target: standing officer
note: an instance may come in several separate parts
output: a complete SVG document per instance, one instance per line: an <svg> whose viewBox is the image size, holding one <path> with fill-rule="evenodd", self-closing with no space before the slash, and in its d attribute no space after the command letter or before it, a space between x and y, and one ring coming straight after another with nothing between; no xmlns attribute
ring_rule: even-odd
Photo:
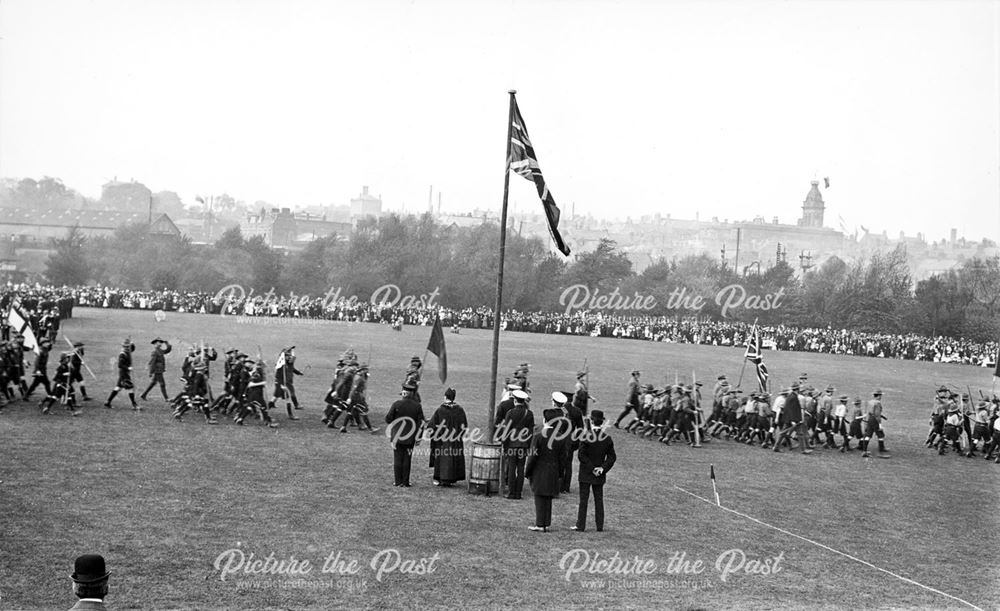
<svg viewBox="0 0 1000 611"><path fill-rule="evenodd" d="M127 338L123 343L122 348L117 358L118 374L118 379L115 387L104 404L105 408L112 408L111 402L118 393L122 390L126 390L128 394L133 410L138 410L138 406L135 400L134 391L134 386L132 380L131 373L133 369L132 362L132 353L135 349L135 345Z"/></svg>
<svg viewBox="0 0 1000 611"><path fill-rule="evenodd" d="M619 416L614 424L615 428L620 428L620 423L630 412L635 411L638 416L640 406L639 399L641 388L639 381L640 371L634 369L631 373L631 378L628 385L625 409Z"/></svg>
<svg viewBox="0 0 1000 611"><path fill-rule="evenodd" d="M147 396L150 390L152 390L156 384L159 384L164 400L169 401L168 394L166 390L164 377L165 367L165 355L172 351L172 346L166 341L158 337L151 342L153 348L150 357L148 368L151 381L148 387L139 397L143 400L147 400Z"/></svg>
<svg viewBox="0 0 1000 611"><path fill-rule="evenodd" d="M584 429L583 414L571 403L564 393L554 392L552 396L553 407L559 409L563 412L563 419L560 423L560 433L566 441L567 456L560 474L560 492L570 493L572 475L573 457L579 448L581 435Z"/></svg>
<svg viewBox="0 0 1000 611"><path fill-rule="evenodd" d="M511 392L515 404L506 414L500 428L500 437L506 448L508 486L507 499L521 499L525 474L525 466L534 428L534 416L529 407L529 395L523 390L519 389Z"/></svg>
<svg viewBox="0 0 1000 611"><path fill-rule="evenodd" d="M604 521L603 488L606 481L606 475L616 461L613 439L604 430L604 416L602 411L595 410L590 414L594 429L581 442L578 454L580 465L579 478L580 497L577 521L571 530L584 531L590 494L592 489L594 498L596 528L598 532L603 531Z"/></svg>
<svg viewBox="0 0 1000 611"><path fill-rule="evenodd" d="M385 417L385 421L388 425L387 432L394 451L394 487L411 487L410 478L413 448L418 443L424 424L424 417L421 406L414 398L417 388L414 384L407 382L402 385L401 398L391 405Z"/></svg>

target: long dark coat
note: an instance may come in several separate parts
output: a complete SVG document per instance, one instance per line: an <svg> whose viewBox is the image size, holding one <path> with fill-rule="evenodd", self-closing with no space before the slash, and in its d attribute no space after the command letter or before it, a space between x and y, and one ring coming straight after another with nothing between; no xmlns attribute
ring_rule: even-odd
<svg viewBox="0 0 1000 611"><path fill-rule="evenodd" d="M451 483L464 480L466 476L466 469L463 437L468 427L467 417L463 408L455 402L444 402L433 414L428 427L431 433L431 449L429 466L434 468L434 479L446 483Z"/></svg>
<svg viewBox="0 0 1000 611"><path fill-rule="evenodd" d="M533 438L531 448L525 469L525 477L530 479L532 490L535 496L544 496L553 497L559 494L559 475L562 471L564 462L570 457L565 447L567 438L553 439L543 431Z"/></svg>

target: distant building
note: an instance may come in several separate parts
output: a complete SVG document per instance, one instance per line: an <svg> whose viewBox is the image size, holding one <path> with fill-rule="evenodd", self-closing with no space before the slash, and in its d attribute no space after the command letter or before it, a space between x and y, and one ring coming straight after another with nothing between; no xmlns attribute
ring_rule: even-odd
<svg viewBox="0 0 1000 611"><path fill-rule="evenodd" d="M129 182L120 182L113 180L103 185L100 204L103 208L115 210L134 212L143 212L147 214L146 222L152 205L153 197L151 190L141 183L133 181Z"/></svg>
<svg viewBox="0 0 1000 611"><path fill-rule="evenodd" d="M36 242L47 245L49 238L64 238L70 228L77 227L84 236L104 236L113 234L118 227L128 224L146 223L148 219L148 211L134 212L115 210L68 210L64 209L32 210L21 208L0 208L0 237L18 238L22 242ZM157 217L158 231L171 231L179 235L177 228L165 213Z"/></svg>
<svg viewBox="0 0 1000 611"><path fill-rule="evenodd" d="M267 210L262 208L259 214L248 215L240 225L241 234L247 239L257 236L262 236L266 244L271 247L295 250L304 247L308 242L335 234L347 236L351 233L352 223L328 221L325 216L298 213L294 215L289 208L274 208Z"/></svg>
<svg viewBox="0 0 1000 611"><path fill-rule="evenodd" d="M382 201L380 197L375 197L369 194L369 186L363 186L362 192L358 197L351 199L350 206L350 214L352 218L362 218L368 216L380 217L382 210Z"/></svg>
<svg viewBox="0 0 1000 611"><path fill-rule="evenodd" d="M798 225L803 227L818 228L822 228L823 224L825 205L818 187L819 181L811 181L811 188L804 201L802 207L803 213L802 218L798 221Z"/></svg>

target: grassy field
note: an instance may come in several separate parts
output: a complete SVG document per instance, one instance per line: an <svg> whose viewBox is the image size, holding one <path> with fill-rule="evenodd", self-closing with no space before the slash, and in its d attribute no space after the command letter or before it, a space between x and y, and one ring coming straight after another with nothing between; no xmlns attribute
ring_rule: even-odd
<svg viewBox="0 0 1000 611"><path fill-rule="evenodd" d="M229 318L174 313L158 324L151 313L81 309L63 327L70 339L87 342L87 357L98 379L85 383L94 399L77 419L60 410L43 417L34 405L18 401L0 412L0 608L11 609L69 608L73 602L69 578L76 554L102 552L112 572L109 601L113 608L208 608L257 609L437 607L660 608L970 608L962 603L696 499L674 486L711 499L709 464L714 465L723 505L981 607L1000 608L998 497L1000 468L989 461L935 453L923 447L934 388L943 382L989 390L991 371L972 367L770 351L764 356L775 381L787 383L807 371L811 382L867 398L874 387L883 388L890 461L820 450L809 456L716 440L697 450L678 443L669 447L614 431L618 460L606 485L606 532L573 533L577 486L553 504L554 533L532 533L533 503L469 495L464 487L434 488L426 457L415 457L412 489L392 487L392 454L385 437L326 429L319 420L334 361L350 345L365 359L370 349L372 417L379 427L411 355L423 355L430 328L348 324L246 325ZM256 355L258 343L272 364L279 349L294 343L305 376L297 380L302 420L291 423L280 410L277 429L223 422L210 428L194 414L177 424L159 398L136 414L118 397L114 411L100 406L115 381L113 359L126 335L138 343L135 378L142 387L149 342L156 334L176 344L168 358L168 390L174 393L184 346L203 340L221 350L231 345ZM739 349L512 333L501 337L501 374L527 360L538 403L552 390L573 388L574 372L588 359L592 392L611 419L620 411L630 369L641 368L644 382L690 380L693 371L710 386L720 372L738 378L743 354ZM450 380L473 425L485 427L491 333L465 330L460 335L446 334ZM571 574L559 565L573 549L600 559L641 560L646 575ZM252 555L257 559L311 561L311 571L222 575L216 559ZM732 573L723 578L715 563L739 555L781 568L767 575ZM428 417L443 393L432 356L421 390ZM677 573L680 558L702 562L701 573ZM221 362L212 385L220 389Z"/></svg>

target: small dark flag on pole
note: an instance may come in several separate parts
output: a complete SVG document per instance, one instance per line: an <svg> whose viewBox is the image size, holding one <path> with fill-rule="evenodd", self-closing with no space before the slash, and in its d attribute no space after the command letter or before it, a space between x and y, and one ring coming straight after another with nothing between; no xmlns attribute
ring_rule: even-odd
<svg viewBox="0 0 1000 611"><path fill-rule="evenodd" d="M710 477L712 480L716 480L715 479L714 465L711 465L710 468Z"/></svg>
<svg viewBox="0 0 1000 611"><path fill-rule="evenodd" d="M435 317L435 320L427 347L427 351L435 354L438 358L438 362L439 376L442 384L446 383L447 373L447 356L445 344L445 340L439 314Z"/></svg>
<svg viewBox="0 0 1000 611"><path fill-rule="evenodd" d="M710 465L710 478L712 482L713 491L717 505L717 506L721 506L720 498L716 486L716 480L714 470L714 465Z"/></svg>
<svg viewBox="0 0 1000 611"><path fill-rule="evenodd" d="M516 101L512 99L513 105L513 117L511 133L511 140L508 144L508 170L512 170L524 178L534 182L543 206L549 230L557 249L565 256L570 255L570 250L564 241L558 229L560 217L560 211L547 187L539 165L523 119L519 111Z"/></svg>
<svg viewBox="0 0 1000 611"><path fill-rule="evenodd" d="M825 188L827 189L830 188L830 181L828 177L824 177Z"/></svg>

